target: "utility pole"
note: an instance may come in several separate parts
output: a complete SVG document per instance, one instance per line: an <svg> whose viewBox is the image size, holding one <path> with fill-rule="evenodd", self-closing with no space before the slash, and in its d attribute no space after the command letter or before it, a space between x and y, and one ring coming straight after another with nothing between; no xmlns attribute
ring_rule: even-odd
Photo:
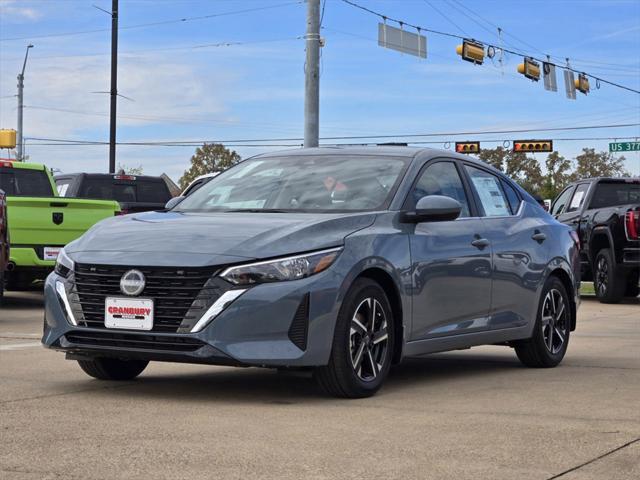
<svg viewBox="0 0 640 480"><path fill-rule="evenodd" d="M23 114L24 76L29 50L34 47L31 43L26 47L26 51L23 66L21 73L17 76L18 84L17 83L18 91L17 128L16 157L16 161L23 161Z"/></svg>
<svg viewBox="0 0 640 480"><path fill-rule="evenodd" d="M109 173L115 173L116 163L116 121L117 95L117 55L118 33L118 0L112 0L112 10L111 14L112 18L111 45L111 76L110 99L110 130L109 153Z"/></svg>
<svg viewBox="0 0 640 480"><path fill-rule="evenodd" d="M305 80L304 143L304 148L313 147L317 147L319 143L319 69L320 47L320 0L307 0L307 15L306 48Z"/></svg>

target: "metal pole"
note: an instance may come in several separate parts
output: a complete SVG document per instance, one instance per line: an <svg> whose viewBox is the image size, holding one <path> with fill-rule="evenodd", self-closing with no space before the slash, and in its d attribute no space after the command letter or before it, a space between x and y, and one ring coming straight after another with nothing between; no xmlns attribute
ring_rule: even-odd
<svg viewBox="0 0 640 480"><path fill-rule="evenodd" d="M307 0L307 19L306 46L305 90L304 147L317 147L319 143L319 69L320 47L320 0Z"/></svg>
<svg viewBox="0 0 640 480"><path fill-rule="evenodd" d="M33 45L27 45L23 67L21 73L17 76L18 84L17 83L18 91L17 125L16 157L16 161L23 161L23 111L24 89L24 76L29 50Z"/></svg>
<svg viewBox="0 0 640 480"><path fill-rule="evenodd" d="M116 118L117 96L117 54L118 32L118 0L112 0L112 9L111 56L111 76L110 99L110 131L109 154L109 173L115 173L116 163Z"/></svg>

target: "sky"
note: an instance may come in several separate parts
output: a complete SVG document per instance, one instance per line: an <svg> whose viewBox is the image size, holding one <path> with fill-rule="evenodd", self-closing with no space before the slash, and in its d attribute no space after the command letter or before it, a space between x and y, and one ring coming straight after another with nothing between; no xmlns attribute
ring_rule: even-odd
<svg viewBox="0 0 640 480"><path fill-rule="evenodd" d="M282 148L265 144L300 144L299 140L262 141L259 146L240 145L244 139L297 139L303 136L306 4L293 0L120 0L119 65L118 142L223 141L243 157ZM501 65L496 56L480 66L462 61L455 51L458 39L427 33L426 60L377 46L378 18L339 0L325 0L322 26L323 40L320 87L320 136L425 134L640 123L640 95L602 83L574 101L565 98L562 71L558 71L558 92L544 91L542 81L535 83L515 72L523 56L504 54ZM25 73L24 130L28 158L63 172L105 172L108 167L108 145L36 145L36 138L108 141L110 70L110 15L95 7L110 11L111 0L0 0L0 128L16 128L16 77L22 66L26 45L33 43ZM354 0L365 7L412 24L475 39L543 58L548 54L561 61L568 57L572 67L640 91L640 0ZM608 150L609 138L640 137L640 125L630 127L534 133L423 137L412 141L434 141L433 148L447 148L456 140L480 140L487 149L502 145L504 140L523 138L591 138L587 140L556 140L554 146L563 155L573 159L585 147ZM142 166L146 174L166 173L176 181L188 166L194 146L118 145L116 162L131 167ZM626 169L640 176L640 152L627 154Z"/></svg>

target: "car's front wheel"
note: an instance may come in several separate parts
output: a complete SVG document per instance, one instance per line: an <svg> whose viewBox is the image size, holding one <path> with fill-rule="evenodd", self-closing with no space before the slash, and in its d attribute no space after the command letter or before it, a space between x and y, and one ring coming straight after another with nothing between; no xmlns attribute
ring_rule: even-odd
<svg viewBox="0 0 640 480"><path fill-rule="evenodd" d="M515 350L518 357L523 364L529 367L545 368L557 366L562 360L566 352L568 346L571 327L571 315L569 299L563 283L556 277L550 277L544 286L532 337L530 339L518 342L515 346Z"/></svg>
<svg viewBox="0 0 640 480"><path fill-rule="evenodd" d="M315 377L322 389L331 395L339 397L356 398L368 397L376 393L381 386L390 369L393 351L393 317L389 301L383 289L375 281L365 278L359 278L351 287L344 300L338 316L329 364L315 369Z"/></svg>
<svg viewBox="0 0 640 480"><path fill-rule="evenodd" d="M141 374L149 363L148 361L136 360L124 360L112 358L95 358L90 360L78 360L78 363L82 370L90 376L102 380L130 380Z"/></svg>

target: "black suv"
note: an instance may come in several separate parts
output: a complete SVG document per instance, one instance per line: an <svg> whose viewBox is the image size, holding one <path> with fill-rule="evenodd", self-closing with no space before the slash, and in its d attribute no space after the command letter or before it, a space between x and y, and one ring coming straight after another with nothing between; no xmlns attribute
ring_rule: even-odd
<svg viewBox="0 0 640 480"><path fill-rule="evenodd" d="M100 174L79 173L75 174L65 174L56 176L55 180L59 196L70 197L115 200L119 202L122 210L122 214L150 211L163 209L166 203L172 196L166 183L161 177L119 174Z"/></svg>
<svg viewBox="0 0 640 480"><path fill-rule="evenodd" d="M573 183L560 193L552 205L550 213L560 221L572 227L577 231L581 244L580 254L583 280L593 280L596 295L602 303L616 303L626 296L636 297L640 292L639 282L640 268L640 178L591 178Z"/></svg>

